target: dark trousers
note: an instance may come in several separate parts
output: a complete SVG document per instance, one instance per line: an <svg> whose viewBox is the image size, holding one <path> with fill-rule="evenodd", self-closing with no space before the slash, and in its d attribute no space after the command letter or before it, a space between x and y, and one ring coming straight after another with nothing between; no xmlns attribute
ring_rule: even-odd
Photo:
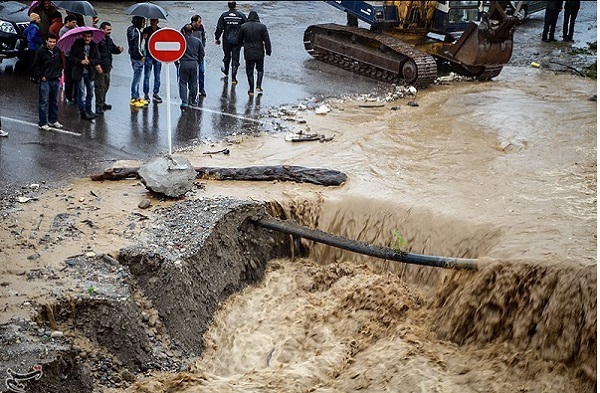
<svg viewBox="0 0 600 393"><path fill-rule="evenodd" d="M39 118L38 125L42 126L50 123L54 123L58 121L58 107L59 79L52 80L40 81L39 86Z"/></svg>
<svg viewBox="0 0 600 393"><path fill-rule="evenodd" d="M548 39L553 40L555 39L554 35L557 22L559 14L561 10L560 8L556 9L549 9L547 8L545 12L544 25L542 39Z"/></svg>
<svg viewBox="0 0 600 393"><path fill-rule="evenodd" d="M249 90L252 91L254 90L254 68L258 73L258 80L257 87L261 88L262 80L262 74L264 71L264 57L263 59L253 60L246 59L246 73L249 85Z"/></svg>
<svg viewBox="0 0 600 393"><path fill-rule="evenodd" d="M240 64L240 56L241 46L239 45L230 44L224 39L223 44L224 57L223 60L225 70L228 71L231 62L232 70L234 66L236 71Z"/></svg>
<svg viewBox="0 0 600 393"><path fill-rule="evenodd" d="M181 61L179 68L179 94L183 104L187 104L196 105L196 100L198 93L198 63L194 61Z"/></svg>
<svg viewBox="0 0 600 393"><path fill-rule="evenodd" d="M64 70L64 93L65 99L70 100L68 101L73 101L75 96L75 84L72 79L72 73L73 65L69 60L67 56L66 58Z"/></svg>
<svg viewBox="0 0 600 393"><path fill-rule="evenodd" d="M572 40L573 38L575 20L576 20L578 13L578 9L564 9L563 34L563 40Z"/></svg>
<svg viewBox="0 0 600 393"><path fill-rule="evenodd" d="M96 110L103 110L103 108L106 103L106 95L108 90L110 86L110 72L105 72L101 74L97 73L95 77L94 84L95 97L96 105Z"/></svg>

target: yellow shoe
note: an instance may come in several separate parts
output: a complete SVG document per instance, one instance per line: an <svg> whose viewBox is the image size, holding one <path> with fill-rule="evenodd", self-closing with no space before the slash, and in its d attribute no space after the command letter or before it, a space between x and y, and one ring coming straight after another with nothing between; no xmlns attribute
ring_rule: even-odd
<svg viewBox="0 0 600 393"><path fill-rule="evenodd" d="M137 100L142 103L143 106L147 106L149 103L150 102L144 99L140 98Z"/></svg>
<svg viewBox="0 0 600 393"><path fill-rule="evenodd" d="M139 108L144 107L144 104L138 99L131 99L130 102L130 106L137 108Z"/></svg>

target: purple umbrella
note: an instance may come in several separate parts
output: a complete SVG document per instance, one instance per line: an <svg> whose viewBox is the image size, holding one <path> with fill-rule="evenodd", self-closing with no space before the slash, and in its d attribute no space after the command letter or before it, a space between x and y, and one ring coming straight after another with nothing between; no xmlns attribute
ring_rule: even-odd
<svg viewBox="0 0 600 393"><path fill-rule="evenodd" d="M37 0L33 0L35 1L32 1L29 7L28 14L31 14L35 8L41 5L43 1ZM51 5L57 8L55 3L51 1Z"/></svg>
<svg viewBox="0 0 600 393"><path fill-rule="evenodd" d="M81 27L76 27L72 29L67 32L58 40L57 45L62 51L68 52L71 48L76 40L83 37L83 32L92 32L92 39L96 44L104 39L105 35L103 31L97 28L90 26L83 26Z"/></svg>

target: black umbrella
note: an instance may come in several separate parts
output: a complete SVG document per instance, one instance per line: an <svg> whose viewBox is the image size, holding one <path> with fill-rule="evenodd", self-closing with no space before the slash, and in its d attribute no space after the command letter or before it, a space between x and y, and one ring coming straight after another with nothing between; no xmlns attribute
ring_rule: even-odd
<svg viewBox="0 0 600 393"><path fill-rule="evenodd" d="M137 3L127 8L124 12L128 15L144 17L150 19L166 19L169 13L161 7L157 5L147 2L142 3Z"/></svg>
<svg viewBox="0 0 600 393"><path fill-rule="evenodd" d="M68 11L85 16L90 16L94 17L98 15L94 8L92 4L87 1L59 1L55 3L57 7L62 8Z"/></svg>

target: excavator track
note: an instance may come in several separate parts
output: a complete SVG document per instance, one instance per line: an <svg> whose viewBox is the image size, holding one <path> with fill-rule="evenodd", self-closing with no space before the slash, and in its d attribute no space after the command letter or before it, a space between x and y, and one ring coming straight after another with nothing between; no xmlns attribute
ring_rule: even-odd
<svg viewBox="0 0 600 393"><path fill-rule="evenodd" d="M304 34L304 45L308 53L317 59L344 69L363 75L390 83L408 83L420 88L426 87L434 83L437 77L437 65L435 59L427 53L421 51L410 45L391 37L369 31L361 28L331 24L309 25Z"/></svg>

